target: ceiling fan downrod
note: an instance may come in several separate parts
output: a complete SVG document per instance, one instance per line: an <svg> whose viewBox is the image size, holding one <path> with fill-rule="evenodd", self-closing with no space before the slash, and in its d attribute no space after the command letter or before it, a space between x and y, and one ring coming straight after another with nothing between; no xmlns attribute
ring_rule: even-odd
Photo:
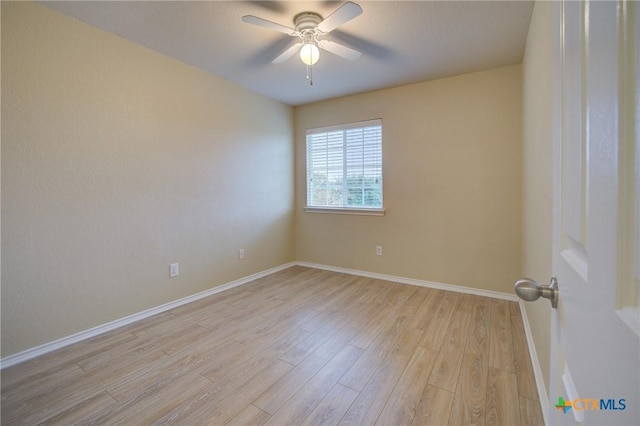
<svg viewBox="0 0 640 426"><path fill-rule="evenodd" d="M312 65L307 65L307 73L306 78L309 82L311 87L312 86L313 86L312 68Z"/></svg>

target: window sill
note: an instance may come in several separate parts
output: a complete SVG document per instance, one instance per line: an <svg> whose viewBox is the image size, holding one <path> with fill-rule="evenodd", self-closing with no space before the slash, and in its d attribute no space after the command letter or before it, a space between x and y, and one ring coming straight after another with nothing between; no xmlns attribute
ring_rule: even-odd
<svg viewBox="0 0 640 426"><path fill-rule="evenodd" d="M304 207L304 211L308 213L336 214L351 215L378 216L385 216L385 209L369 209L347 208L339 208L317 207Z"/></svg>

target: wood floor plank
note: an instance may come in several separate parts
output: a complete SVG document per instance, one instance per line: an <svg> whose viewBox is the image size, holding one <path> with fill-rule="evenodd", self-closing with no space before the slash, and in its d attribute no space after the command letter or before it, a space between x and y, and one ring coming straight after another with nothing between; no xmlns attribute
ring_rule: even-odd
<svg viewBox="0 0 640 426"><path fill-rule="evenodd" d="M35 374L26 374L24 379L19 381L13 380L8 384L2 383L2 401L3 407L12 407L29 399L42 395L46 395L54 391L59 387L61 383L69 383L80 378L84 375L84 371L74 362L69 362L58 367L51 371L42 370Z"/></svg>
<svg viewBox="0 0 640 426"><path fill-rule="evenodd" d="M18 382L30 381L33 378L40 376L47 375L61 367L70 363L75 363L75 361L110 349L131 341L137 339L135 335L123 330L115 330L69 346L27 361L18 365L2 370L1 374L2 386L3 391Z"/></svg>
<svg viewBox="0 0 640 426"><path fill-rule="evenodd" d="M423 338L419 346L428 349L440 350L446 332L449 325L449 321L455 309L456 303L459 296L457 293L448 292L444 292L442 299L439 300L437 307L425 328Z"/></svg>
<svg viewBox="0 0 640 426"><path fill-rule="evenodd" d="M137 371L116 382L111 386L105 388L113 398L120 402L136 399L142 389L161 388L197 369L190 355L178 359L168 358L164 360L155 368L150 371L142 370Z"/></svg>
<svg viewBox="0 0 640 426"><path fill-rule="evenodd" d="M300 389L270 418L267 424L276 425L301 424L311 413L337 383L342 376L358 358L363 350L354 346L347 345Z"/></svg>
<svg viewBox="0 0 640 426"><path fill-rule="evenodd" d="M386 307L376 304L376 298L366 298L367 302L363 302L362 299L358 299L354 305L346 306L340 314L341 316L348 315L349 321L359 322L367 325L367 328L363 328L363 331L367 330L368 326L378 313ZM378 293L378 295L387 294L391 294L391 289L387 288Z"/></svg>
<svg viewBox="0 0 640 426"><path fill-rule="evenodd" d="M212 410L206 409L207 415L198 414L191 417L187 416L182 423L189 424L199 423L203 422L207 424L223 424L228 422L238 414L257 397L291 370L292 366L279 360L275 360L272 365L266 365L260 368L252 368L247 371L247 380L243 381L243 385L239 387L235 385L224 387L224 395L221 399L219 404ZM234 384L237 378L233 378ZM231 392L226 390L231 388Z"/></svg>
<svg viewBox="0 0 640 426"><path fill-rule="evenodd" d="M526 398L520 396L519 398L520 404L521 425L525 426L544 426L544 420L539 402L539 401Z"/></svg>
<svg viewBox="0 0 640 426"><path fill-rule="evenodd" d="M368 292L363 294L359 290L360 286L356 283L363 281L351 275L346 277L339 290L332 293L329 298L326 299L323 304L316 306L318 310L335 313L341 312L358 307L359 302L364 298L366 298Z"/></svg>
<svg viewBox="0 0 640 426"><path fill-rule="evenodd" d="M442 298L447 293L441 290L427 289L429 290L423 302L412 317L409 327L424 330L428 326L439 306Z"/></svg>
<svg viewBox="0 0 640 426"><path fill-rule="evenodd" d="M518 302L510 301L508 303L509 307L509 311L510 315L513 315L520 316L521 314Z"/></svg>
<svg viewBox="0 0 640 426"><path fill-rule="evenodd" d="M518 303L303 267L295 266L61 349L1 371L1 402L2 424L235 424L390 424L542 424L542 417Z"/></svg>
<svg viewBox="0 0 640 426"><path fill-rule="evenodd" d="M434 291L427 288L417 287L414 292L410 296L403 304L400 308L401 312L408 315L414 315L422 305L428 295L429 295Z"/></svg>
<svg viewBox="0 0 640 426"><path fill-rule="evenodd" d="M528 349L524 327L521 316L518 314L516 315L511 315L511 325L514 353L514 366L518 383L518 394L522 397L538 401L538 395L537 388Z"/></svg>
<svg viewBox="0 0 640 426"><path fill-rule="evenodd" d="M394 321L386 325L386 328L366 350L351 369L345 374L340 383L357 391L361 391L393 348L396 342L406 329L407 318L405 315L396 317Z"/></svg>
<svg viewBox="0 0 640 426"><path fill-rule="evenodd" d="M471 354L464 354L453 400L449 421L450 424L481 425L485 424L486 412L486 401L488 373L488 360L481 357L477 357Z"/></svg>
<svg viewBox="0 0 640 426"><path fill-rule="evenodd" d="M233 426L243 426L247 425L258 426L264 425L269 419L271 416L264 411L250 404L237 415L226 424Z"/></svg>
<svg viewBox="0 0 640 426"><path fill-rule="evenodd" d="M184 353L191 350L200 342L204 341L211 335L212 330L195 323L189 330L179 335L172 335L172 339L163 339L157 342L158 344L157 348L167 354L173 357L176 357L178 353Z"/></svg>
<svg viewBox="0 0 640 426"><path fill-rule="evenodd" d="M209 347L218 347L234 343L238 343L234 338L235 336L244 332L254 327L262 321L264 321L264 316L260 315L247 315L241 319L229 320L226 324L222 325L218 324L211 328L210 325L203 322L197 324L209 329L211 333L197 342L196 346L205 345ZM184 351L176 351L179 352L171 356L181 356L190 351L190 347L184 347Z"/></svg>
<svg viewBox="0 0 640 426"><path fill-rule="evenodd" d="M490 366L494 368L500 369L511 372L515 372L514 355L511 326L511 316L509 312L509 302L497 299L492 300L491 324L490 347Z"/></svg>
<svg viewBox="0 0 640 426"><path fill-rule="evenodd" d="M490 328L491 300L483 297L474 297L472 318L456 388L449 422L453 424L476 425L483 425L485 420L486 395L489 357L489 340Z"/></svg>
<svg viewBox="0 0 640 426"><path fill-rule="evenodd" d="M486 407L486 425L511 425L516 426L521 424L520 405L517 390L517 382L515 373L513 373L490 367L489 370Z"/></svg>
<svg viewBox="0 0 640 426"><path fill-rule="evenodd" d="M381 364L342 419L340 423L345 425L350 424L354 425L373 424L383 409L389 396L392 392L417 346L422 335L422 331L414 329L406 329L397 341L392 350Z"/></svg>
<svg viewBox="0 0 640 426"><path fill-rule="evenodd" d="M171 312L166 312L157 316L159 317L154 321L149 322L141 326L131 328L131 333L137 337L139 341L146 341L155 338L160 338L171 332L179 331L181 329L186 328L193 324L197 323L197 320L192 318L195 316L193 313L178 315L171 314ZM204 309L198 312L202 312L198 318L203 316L206 311ZM224 307L229 306L223 304Z"/></svg>
<svg viewBox="0 0 640 426"><path fill-rule="evenodd" d="M352 324L348 324L334 334L322 344L311 354L297 365L295 371L285 377L252 403L270 414L275 414L277 410L285 404L287 400L324 366L330 360L345 347L362 326L361 324L356 323Z"/></svg>
<svg viewBox="0 0 640 426"><path fill-rule="evenodd" d="M469 354L477 356L482 356L488 358L489 350L489 341L491 329L491 299L487 297L472 296L472 318L467 340L464 351Z"/></svg>
<svg viewBox="0 0 640 426"><path fill-rule="evenodd" d="M386 307L379 311L375 317L368 322L368 326L360 333L355 336L350 343L352 345L365 350L377 336L385 329L396 314L396 310L391 307Z"/></svg>
<svg viewBox="0 0 640 426"><path fill-rule="evenodd" d="M280 300L270 299L265 299L260 306L256 306L251 309L249 305L239 307L226 304L221 305L200 311L197 315L192 314L189 318L185 318L185 322L192 324L197 324L212 330L218 331L232 328L237 324L244 324L259 319L263 319L269 314L270 310L279 308L284 302Z"/></svg>
<svg viewBox="0 0 640 426"><path fill-rule="evenodd" d="M332 321L335 316L335 312L328 312L320 310L318 315L315 316L302 324L300 324L300 328L310 332L310 333L314 333L320 329L326 326L337 326L337 323L332 324Z"/></svg>
<svg viewBox="0 0 640 426"><path fill-rule="evenodd" d="M253 405L272 415L276 413L300 388L328 362L326 359L311 355L299 364L286 375L268 389L253 402Z"/></svg>
<svg viewBox="0 0 640 426"><path fill-rule="evenodd" d="M326 324L302 340L281 356L281 359L286 362L296 365L298 364L321 346L335 334L340 329L345 325L343 324L329 320Z"/></svg>
<svg viewBox="0 0 640 426"><path fill-rule="evenodd" d="M328 425L333 425L337 424L347 411L359 394L359 392L344 386L338 383L334 387L316 407L301 424L307 426Z"/></svg>
<svg viewBox="0 0 640 426"><path fill-rule="evenodd" d="M235 342L229 342L223 345L199 344L195 344L192 351L185 350L171 356L173 360L185 357L192 358L193 368L203 375L208 376L213 382L220 376L226 374L227 371L226 366L232 364L237 367L236 361L247 353L248 349L246 345Z"/></svg>
<svg viewBox="0 0 640 426"><path fill-rule="evenodd" d="M360 304L368 306L373 305L376 300L380 300L380 298L384 298L383 294L388 294L388 292L392 290L392 286L383 284L379 281L371 278L361 277L352 284L357 285L362 289L358 293L360 297L353 304Z"/></svg>
<svg viewBox="0 0 640 426"><path fill-rule="evenodd" d="M282 336L270 345L256 348L251 345L245 345L247 349L232 359L222 364L217 364L215 369L202 370L202 374L206 377L215 382L227 383L243 375L247 371L273 362L277 359L292 346L308 334L304 330L294 329L290 334Z"/></svg>
<svg viewBox="0 0 640 426"><path fill-rule="evenodd" d="M26 424L34 424L61 413L95 395L104 391L106 386L110 385L138 372L150 371L156 368L154 362L169 358L166 354L156 351L142 356L130 356L125 359L114 360L110 368L88 373L78 379L74 379L59 383L59 389L64 389L64 392L53 392L41 393L23 400L19 404L2 405L2 421L11 424L21 423Z"/></svg>
<svg viewBox="0 0 640 426"><path fill-rule="evenodd" d="M454 394L450 392L431 385L427 385L424 390L414 418L412 424L416 426L429 425L444 425L448 424L457 425L454 423L448 423Z"/></svg>
<svg viewBox="0 0 640 426"><path fill-rule="evenodd" d="M64 426L74 424L81 424L88 418L98 412L111 412L115 410L117 406L116 400L107 393L109 392L102 392L86 399L53 417L44 420L43 423L50 425L57 425Z"/></svg>
<svg viewBox="0 0 640 426"><path fill-rule="evenodd" d="M137 337L144 334L158 335L158 333L162 333L162 331L158 331L158 329L162 330L163 325L171 327L173 319L177 317L168 311L166 312L162 312L151 317L124 326L123 329Z"/></svg>
<svg viewBox="0 0 640 426"><path fill-rule="evenodd" d="M424 390L427 384L428 378L437 356L437 352L427 349L421 348L417 348L413 354L407 366L386 403L384 408L377 420L375 424L382 425L410 425L414 418Z"/></svg>
<svg viewBox="0 0 640 426"><path fill-rule="evenodd" d="M460 366L462 362L463 352L468 333L472 310L471 296L466 294L459 296L454 313L451 317L442 345L428 381L431 385L453 392L455 389L460 371Z"/></svg>
<svg viewBox="0 0 640 426"><path fill-rule="evenodd" d="M135 416L137 424L150 424L161 418L173 409L211 385L211 382L196 373L191 373L187 375L182 376L162 387L151 387L146 389L142 389L135 398L120 406L112 412L100 418L95 419L93 422L97 424L117 424L126 425L130 423L130 418Z"/></svg>
<svg viewBox="0 0 640 426"><path fill-rule="evenodd" d="M226 378L224 382L218 382L185 400L161 418L157 419L155 424L223 424L229 422L250 404L252 400L291 370L292 366L277 359L272 362L262 364L240 371L235 376Z"/></svg>
<svg viewBox="0 0 640 426"><path fill-rule="evenodd" d="M201 337L207 330L203 327L196 325L187 327L176 330L169 330L164 334L159 333L147 338L138 338L130 341L94 354L77 359L76 362L84 371L88 372L105 368L109 368L114 359L132 353L136 353L140 354L147 353L157 350L162 350L163 346L169 344L177 344L183 338L188 339L194 335Z"/></svg>
<svg viewBox="0 0 640 426"><path fill-rule="evenodd" d="M261 346L278 339L297 328L296 323L298 320L303 321L318 314L317 311L301 309L293 312L285 317L278 318L272 321L267 320L262 322L259 326L252 329L233 339L243 344L249 342L252 346L259 345ZM311 333L303 330L306 337Z"/></svg>
<svg viewBox="0 0 640 426"><path fill-rule="evenodd" d="M386 306L391 307L395 309L399 309L415 292L418 288L414 286L410 286L397 283L389 282L393 286L393 290L381 300L381 306Z"/></svg>
<svg viewBox="0 0 640 426"><path fill-rule="evenodd" d="M328 360L334 357L344 346L348 345L350 340L365 327L365 323L355 320L346 324L345 327L341 328L328 339L313 352L314 355L322 358Z"/></svg>

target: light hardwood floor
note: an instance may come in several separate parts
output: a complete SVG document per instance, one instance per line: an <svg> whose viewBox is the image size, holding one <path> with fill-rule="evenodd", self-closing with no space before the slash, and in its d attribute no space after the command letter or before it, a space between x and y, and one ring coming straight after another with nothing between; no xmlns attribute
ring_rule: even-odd
<svg viewBox="0 0 640 426"><path fill-rule="evenodd" d="M1 420L3 425L48 423L53 424L274 424L426 425L430 424L543 425L542 417L519 309L515 302L443 291L295 266L253 282L183 306L1 371Z"/></svg>

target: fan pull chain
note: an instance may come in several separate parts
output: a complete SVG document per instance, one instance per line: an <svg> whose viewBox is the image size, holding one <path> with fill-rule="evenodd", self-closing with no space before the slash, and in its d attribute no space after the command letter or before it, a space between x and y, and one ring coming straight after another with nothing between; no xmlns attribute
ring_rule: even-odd
<svg viewBox="0 0 640 426"><path fill-rule="evenodd" d="M310 84L310 86L313 86L312 68L312 66L311 65L307 65L307 72L306 79L309 80Z"/></svg>

